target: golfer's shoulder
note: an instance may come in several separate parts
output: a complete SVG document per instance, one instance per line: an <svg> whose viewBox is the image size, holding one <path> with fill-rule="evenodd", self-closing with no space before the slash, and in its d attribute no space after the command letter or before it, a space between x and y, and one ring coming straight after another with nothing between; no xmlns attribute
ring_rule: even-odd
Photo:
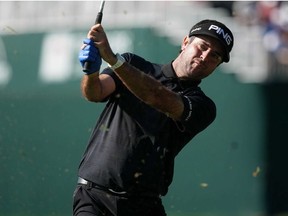
<svg viewBox="0 0 288 216"><path fill-rule="evenodd" d="M124 57L125 61L131 64L142 64L148 62L146 63L150 62L145 59L145 58L138 55L134 53L129 52L125 52L125 53L120 54Z"/></svg>
<svg viewBox="0 0 288 216"><path fill-rule="evenodd" d="M158 64L156 64L152 62L148 59L139 55L138 55L134 53L127 52L122 54L121 54L124 58L126 62L130 64L144 72L148 72L155 71L155 68L156 70Z"/></svg>

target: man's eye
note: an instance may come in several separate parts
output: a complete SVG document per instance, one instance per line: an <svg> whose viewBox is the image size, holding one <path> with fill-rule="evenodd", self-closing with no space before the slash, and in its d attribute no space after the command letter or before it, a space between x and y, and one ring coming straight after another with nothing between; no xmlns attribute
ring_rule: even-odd
<svg viewBox="0 0 288 216"><path fill-rule="evenodd" d="M202 51L206 51L207 50L207 46L203 44L199 44L199 49Z"/></svg>
<svg viewBox="0 0 288 216"><path fill-rule="evenodd" d="M220 54L216 53L211 53L211 55L214 59L219 60L223 59L222 58Z"/></svg>
<svg viewBox="0 0 288 216"><path fill-rule="evenodd" d="M221 62L223 57L221 57L223 56L218 53L215 53L215 57L214 57L216 60Z"/></svg>

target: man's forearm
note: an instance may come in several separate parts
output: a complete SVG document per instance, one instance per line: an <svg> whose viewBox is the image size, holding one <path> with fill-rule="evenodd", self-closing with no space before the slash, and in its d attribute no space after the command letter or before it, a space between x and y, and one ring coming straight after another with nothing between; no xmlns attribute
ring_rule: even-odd
<svg viewBox="0 0 288 216"><path fill-rule="evenodd" d="M91 101L96 102L100 101L101 91L101 86L99 78L99 73L94 73L90 75L84 75L82 79L81 86L82 95L88 100Z"/></svg>
<svg viewBox="0 0 288 216"><path fill-rule="evenodd" d="M182 100L178 94L168 89L160 83L160 82L127 63L124 63L123 65L115 70L115 72L120 79L127 88L136 96L147 104L175 119L179 119L184 109Z"/></svg>

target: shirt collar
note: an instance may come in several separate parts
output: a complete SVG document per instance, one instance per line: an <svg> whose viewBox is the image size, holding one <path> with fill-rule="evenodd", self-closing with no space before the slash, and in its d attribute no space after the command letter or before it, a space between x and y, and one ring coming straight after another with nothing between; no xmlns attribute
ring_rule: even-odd
<svg viewBox="0 0 288 216"><path fill-rule="evenodd" d="M163 73L165 77L175 80L178 80L181 84L182 86L189 87L193 87L198 86L201 82L201 80L197 81L191 80L182 80L177 77L176 72L175 72L171 62L170 64L163 65L162 70Z"/></svg>

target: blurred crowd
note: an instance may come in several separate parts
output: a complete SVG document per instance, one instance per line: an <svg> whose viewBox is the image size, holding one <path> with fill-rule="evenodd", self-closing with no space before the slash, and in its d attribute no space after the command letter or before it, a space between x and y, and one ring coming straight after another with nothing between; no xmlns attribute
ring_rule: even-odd
<svg viewBox="0 0 288 216"><path fill-rule="evenodd" d="M233 17L235 21L241 25L254 26L260 26L261 28L263 46L267 52L267 62L263 62L263 66L268 68L267 78L266 81L288 81L288 2L284 1L212 1L209 3L213 7L220 7L224 9L228 12L229 16Z"/></svg>

